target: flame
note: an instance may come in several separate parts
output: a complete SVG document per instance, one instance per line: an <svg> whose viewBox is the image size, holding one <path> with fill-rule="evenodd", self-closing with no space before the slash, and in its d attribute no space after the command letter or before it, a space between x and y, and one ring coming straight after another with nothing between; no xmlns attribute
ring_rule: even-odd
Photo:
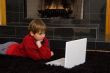
<svg viewBox="0 0 110 73"><path fill-rule="evenodd" d="M55 4L57 3L53 2L52 3L51 5L46 7L48 9L64 9L63 5L59 3Z"/></svg>

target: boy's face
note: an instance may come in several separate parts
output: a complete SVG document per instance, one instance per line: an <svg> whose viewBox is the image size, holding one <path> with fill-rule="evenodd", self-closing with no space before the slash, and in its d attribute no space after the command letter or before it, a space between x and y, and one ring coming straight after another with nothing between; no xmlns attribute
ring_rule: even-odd
<svg viewBox="0 0 110 73"><path fill-rule="evenodd" d="M32 36L38 41L42 41L45 37L45 33L35 33L35 34L31 32L30 35L31 33L31 37Z"/></svg>

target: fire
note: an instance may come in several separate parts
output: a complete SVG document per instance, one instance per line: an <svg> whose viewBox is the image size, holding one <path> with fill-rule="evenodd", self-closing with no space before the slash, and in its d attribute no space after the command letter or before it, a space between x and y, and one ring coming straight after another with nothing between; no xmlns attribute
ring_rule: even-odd
<svg viewBox="0 0 110 73"><path fill-rule="evenodd" d="M47 6L47 9L64 9L63 5L58 1L60 0L56 0L56 2L51 2L53 3L49 6Z"/></svg>

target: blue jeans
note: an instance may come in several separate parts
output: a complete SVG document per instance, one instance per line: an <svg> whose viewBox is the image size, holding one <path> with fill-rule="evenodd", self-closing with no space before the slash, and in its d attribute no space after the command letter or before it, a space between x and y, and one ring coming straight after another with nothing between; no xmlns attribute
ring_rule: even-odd
<svg viewBox="0 0 110 73"><path fill-rule="evenodd" d="M6 54L6 52L9 46L13 44L16 44L16 42L14 42L10 41L12 42L7 42L3 44L0 44L0 54Z"/></svg>

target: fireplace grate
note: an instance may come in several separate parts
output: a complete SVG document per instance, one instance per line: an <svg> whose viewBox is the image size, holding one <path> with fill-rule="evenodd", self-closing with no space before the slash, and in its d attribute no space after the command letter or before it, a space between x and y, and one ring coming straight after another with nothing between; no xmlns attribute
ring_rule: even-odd
<svg viewBox="0 0 110 73"><path fill-rule="evenodd" d="M69 17L72 12L72 10L59 9L46 9L44 10L38 10L38 12L39 12L41 17Z"/></svg>

